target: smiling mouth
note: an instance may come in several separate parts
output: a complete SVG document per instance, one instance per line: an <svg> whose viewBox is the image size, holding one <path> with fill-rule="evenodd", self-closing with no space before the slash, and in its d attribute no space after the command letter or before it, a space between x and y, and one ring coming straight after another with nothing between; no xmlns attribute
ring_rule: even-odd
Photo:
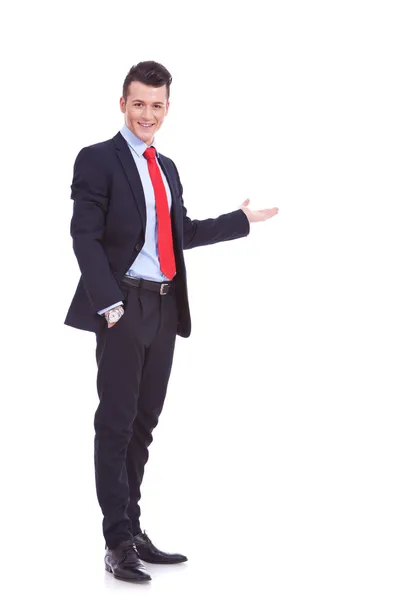
<svg viewBox="0 0 400 600"><path fill-rule="evenodd" d="M149 128L153 127L153 123L149 124L141 123L139 122L138 124L142 127L147 129L151 129Z"/></svg>

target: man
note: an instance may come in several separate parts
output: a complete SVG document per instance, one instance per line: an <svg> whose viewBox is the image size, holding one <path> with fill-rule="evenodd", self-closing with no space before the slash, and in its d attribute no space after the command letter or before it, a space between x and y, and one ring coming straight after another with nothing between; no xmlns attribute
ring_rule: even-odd
<svg viewBox="0 0 400 600"><path fill-rule="evenodd" d="M151 579L142 561L168 564L187 561L184 555L166 553L157 549L140 526L140 489L153 431L158 422L166 394L173 358L176 335L189 337L191 325L183 250L247 236L252 222L268 219L279 212L277 208L258 211L249 210L247 201L237 210L214 219L191 220L187 215L182 196L182 187L177 169L172 160L157 152L154 146L154 137L168 112L171 76L164 66L148 60L131 68L124 82L120 106L126 121L120 132L111 139L82 149L75 160L71 197L74 201L71 229L74 250L81 272L81 277L65 321L67 325L95 332L97 341L96 354L98 369L97 384L99 403L95 416L95 471L97 496L103 515L103 531L106 543L105 566L117 578L138 581Z"/></svg>

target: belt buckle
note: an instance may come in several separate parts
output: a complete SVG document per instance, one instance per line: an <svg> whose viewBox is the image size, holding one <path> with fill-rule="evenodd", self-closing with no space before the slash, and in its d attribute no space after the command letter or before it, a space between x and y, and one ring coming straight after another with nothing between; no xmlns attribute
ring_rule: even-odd
<svg viewBox="0 0 400 600"><path fill-rule="evenodd" d="M167 293L168 292L164 291L164 287L169 285L166 283L162 283L160 287L160 295L167 295Z"/></svg>

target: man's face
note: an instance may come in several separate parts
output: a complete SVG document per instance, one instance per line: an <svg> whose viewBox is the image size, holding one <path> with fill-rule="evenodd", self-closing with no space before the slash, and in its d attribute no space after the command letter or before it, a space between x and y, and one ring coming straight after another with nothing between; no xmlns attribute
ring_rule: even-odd
<svg viewBox="0 0 400 600"><path fill-rule="evenodd" d="M149 86L137 81L135 81L130 84L126 103L122 96L120 102L121 111L125 116L125 124L136 136L148 145L152 145L155 133L161 126L169 108L169 103L167 100L167 89L165 85L161 87L155 87Z"/></svg>

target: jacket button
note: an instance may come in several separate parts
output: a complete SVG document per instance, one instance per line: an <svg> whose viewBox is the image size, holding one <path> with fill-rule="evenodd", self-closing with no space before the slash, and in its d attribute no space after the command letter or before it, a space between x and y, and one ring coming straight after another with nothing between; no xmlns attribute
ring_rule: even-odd
<svg viewBox="0 0 400 600"><path fill-rule="evenodd" d="M140 245L138 244L136 244L135 249L138 253L141 249Z"/></svg>

